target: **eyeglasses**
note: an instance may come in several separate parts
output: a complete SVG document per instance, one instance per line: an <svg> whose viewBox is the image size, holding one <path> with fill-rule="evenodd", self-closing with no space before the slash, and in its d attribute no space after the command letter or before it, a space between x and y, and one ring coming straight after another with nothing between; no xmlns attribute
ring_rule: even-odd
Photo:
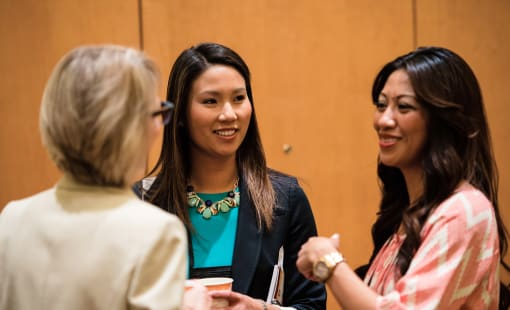
<svg viewBox="0 0 510 310"><path fill-rule="evenodd" d="M165 125L169 124L173 113L174 104L171 102L167 101L163 101L162 103L161 101L161 109L157 111L151 113L152 118L153 117L157 117L161 115L164 126Z"/></svg>

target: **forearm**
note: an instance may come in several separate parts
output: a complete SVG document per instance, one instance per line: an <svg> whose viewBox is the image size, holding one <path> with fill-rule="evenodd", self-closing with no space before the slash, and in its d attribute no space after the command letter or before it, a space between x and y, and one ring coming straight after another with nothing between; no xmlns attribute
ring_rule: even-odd
<svg viewBox="0 0 510 310"><path fill-rule="evenodd" d="M376 299L378 295L363 282L345 262L344 262L337 265L333 272L333 273L326 283L329 287L335 298L344 310L349 310L351 309L360 310L364 309L371 310L376 308Z"/></svg>

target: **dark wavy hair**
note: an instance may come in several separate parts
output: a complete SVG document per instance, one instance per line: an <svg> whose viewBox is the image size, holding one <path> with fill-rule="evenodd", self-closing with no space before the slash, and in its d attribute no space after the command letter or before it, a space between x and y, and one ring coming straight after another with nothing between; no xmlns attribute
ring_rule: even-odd
<svg viewBox="0 0 510 310"><path fill-rule="evenodd" d="M252 113L247 133L236 154L237 167L247 185L249 195L255 207L259 226L271 229L273 209L275 205L275 196L273 187L269 179L264 150L262 145L256 117L251 85L249 68L240 56L230 48L216 43L202 43L185 50L177 58L171 70L168 82L167 93L167 100L175 104L172 123L165 127L161 152L158 160L155 166L149 174L159 171L149 194L149 200L157 205L168 205L168 211L174 213L191 229L191 224L189 219L186 192L187 181L191 170L189 159L192 141L188 129L187 109L193 82L207 69L214 65L225 65L233 68L243 76L246 86L246 91L252 107Z"/></svg>
<svg viewBox="0 0 510 310"><path fill-rule="evenodd" d="M377 169L381 187L382 197L377 219L372 228L372 237L374 244L374 250L370 263L384 244L402 223L406 238L397 256L397 265L401 274L406 273L415 252L421 244L420 233L425 222L433 210L453 193L460 182L466 180L486 195L492 203L496 217L502 264L506 270L510 270L503 259L507 250L508 233L501 218L498 206L498 173L493 153L490 134L479 83L469 65L458 55L448 49L437 47L421 47L386 64L376 76L372 89L372 99L375 104L390 74L402 68L408 74L418 102L429 113L428 136L422 161L424 184L423 195L411 206L403 174L398 168L386 166L380 162ZM500 303L508 302L508 287L502 284Z"/></svg>

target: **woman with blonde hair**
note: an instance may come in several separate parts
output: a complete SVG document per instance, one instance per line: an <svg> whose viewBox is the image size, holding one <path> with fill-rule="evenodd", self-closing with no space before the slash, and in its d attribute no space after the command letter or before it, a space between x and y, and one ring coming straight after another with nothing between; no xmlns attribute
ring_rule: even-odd
<svg viewBox="0 0 510 310"><path fill-rule="evenodd" d="M40 114L40 129L43 143L52 159L64 175L56 186L30 197L9 203L0 214L0 309L180 309L183 301L187 245L185 229L178 218L138 199L131 190L132 184L144 174L149 150L155 139L169 119L173 104L158 101L159 73L154 63L138 50L118 46L85 46L73 50L63 57L53 71L44 91ZM211 302L203 287L197 286L189 293L198 309L206 309Z"/></svg>

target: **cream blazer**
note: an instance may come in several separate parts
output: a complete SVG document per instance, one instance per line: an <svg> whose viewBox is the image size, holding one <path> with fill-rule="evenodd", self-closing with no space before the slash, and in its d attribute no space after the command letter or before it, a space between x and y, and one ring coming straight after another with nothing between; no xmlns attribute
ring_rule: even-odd
<svg viewBox="0 0 510 310"><path fill-rule="evenodd" d="M78 184L69 177L65 177L53 188L25 199L9 203L0 214L0 310L51 309L57 310L84 309L180 309L183 294L187 263L187 239L184 226L176 217L138 199L130 189L108 188Z"/></svg>

